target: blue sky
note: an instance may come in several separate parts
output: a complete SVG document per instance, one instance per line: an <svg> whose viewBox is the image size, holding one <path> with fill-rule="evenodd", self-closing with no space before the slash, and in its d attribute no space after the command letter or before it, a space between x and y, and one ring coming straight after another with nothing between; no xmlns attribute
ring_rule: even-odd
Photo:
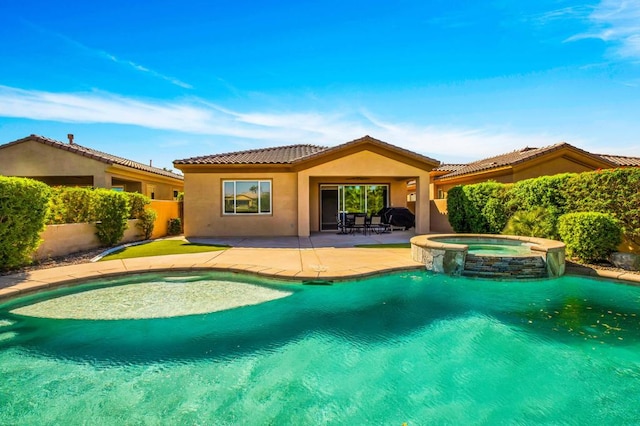
<svg viewBox="0 0 640 426"><path fill-rule="evenodd" d="M328 0L320 1L111 1L107 2L3 0L0 23L0 144L34 133L64 141L70 132L79 144L141 162L172 169L172 160L193 156L280 145L306 143L332 146L368 135L446 162L465 162L530 146L539 147L565 141L591 152L640 156L640 0L607 0L588 2L553 0L525 1Z"/></svg>

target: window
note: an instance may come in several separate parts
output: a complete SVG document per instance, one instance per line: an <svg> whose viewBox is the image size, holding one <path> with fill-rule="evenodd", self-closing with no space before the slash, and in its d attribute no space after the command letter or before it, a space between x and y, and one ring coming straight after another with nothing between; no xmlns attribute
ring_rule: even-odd
<svg viewBox="0 0 640 426"><path fill-rule="evenodd" d="M223 196L224 214L271 214L271 181L264 181L260 180L256 181L242 180L243 181L223 181Z"/></svg>

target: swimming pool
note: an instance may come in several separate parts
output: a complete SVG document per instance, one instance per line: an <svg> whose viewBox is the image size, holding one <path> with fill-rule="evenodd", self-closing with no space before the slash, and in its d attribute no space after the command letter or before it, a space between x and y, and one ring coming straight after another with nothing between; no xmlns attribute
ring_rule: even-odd
<svg viewBox="0 0 640 426"><path fill-rule="evenodd" d="M309 286L228 274L150 275L113 279L12 300L0 306L0 424L396 424L444 423L449 424L629 424L640 418L640 288L568 275L557 279L518 282L482 280L413 271L322 286ZM123 291L132 280L136 283L157 283L155 291L148 288L136 299L151 299L132 309L130 300L109 299L113 308L137 312L127 319L103 318L87 297L77 309L93 313L93 319L44 319L57 309L52 306L28 316L11 312L31 304L66 295L77 295L79 291L108 287ZM231 299L254 285L267 291L253 305L216 311L217 303L202 303L192 294L206 294L206 281L219 290L203 297L218 297L221 290ZM157 297L181 300L198 311L166 312ZM170 295L158 296L163 285L171 288Z"/></svg>

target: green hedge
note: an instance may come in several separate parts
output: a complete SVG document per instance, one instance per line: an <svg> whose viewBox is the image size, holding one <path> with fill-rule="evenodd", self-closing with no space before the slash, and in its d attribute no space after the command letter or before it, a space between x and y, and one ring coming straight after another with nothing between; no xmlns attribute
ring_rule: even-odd
<svg viewBox="0 0 640 426"><path fill-rule="evenodd" d="M612 215L621 225L624 238L636 244L640 244L640 168L623 168L573 174L569 173L542 177L520 181L514 184L500 184L493 182L455 187L450 190L447 202L450 223L455 232L491 233L500 232L499 225L510 220L517 222L524 226L528 220L530 231L540 236L558 238L558 220L563 214L579 212L598 212ZM505 231L521 233L525 231L515 231L516 227L512 226ZM543 220L544 223L534 224L535 220Z"/></svg>
<svg viewBox="0 0 640 426"><path fill-rule="evenodd" d="M139 193L125 192L124 193L128 198L130 207L129 219L139 219L146 215L145 210L145 206L151 203L151 198Z"/></svg>
<svg viewBox="0 0 640 426"><path fill-rule="evenodd" d="M567 212L586 211L591 211L610 214L620 221L626 239L640 245L640 168L625 168L599 171L579 174L567 182L565 189L567 201Z"/></svg>
<svg viewBox="0 0 640 426"><path fill-rule="evenodd" d="M101 243L108 246L112 246L118 243L122 238L127 227L127 221L130 213L129 198L125 193L104 189L95 189L95 202L94 207L97 233L96 234Z"/></svg>
<svg viewBox="0 0 640 426"><path fill-rule="evenodd" d="M508 216L505 205L507 193L505 185L491 181L472 185L458 186L453 188L448 192L447 205L449 220L455 232L488 233L500 233L507 222Z"/></svg>
<svg viewBox="0 0 640 426"><path fill-rule="evenodd" d="M622 238L622 230L620 224L612 215L595 212L579 212L565 214L559 218L558 225L559 234L562 240L566 245L567 254L585 262L594 261L607 260L610 254L615 251L621 242Z"/></svg>
<svg viewBox="0 0 640 426"><path fill-rule="evenodd" d="M157 217L157 212L153 209L150 208L143 211L143 213L138 216L138 221L136 225L142 232L145 239L150 239L152 235L154 229L155 221Z"/></svg>
<svg viewBox="0 0 640 426"><path fill-rule="evenodd" d="M52 190L52 196L49 205L49 211L47 224L85 223L94 221L94 191L91 189L76 187L54 187Z"/></svg>
<svg viewBox="0 0 640 426"><path fill-rule="evenodd" d="M29 179L0 176L0 269L7 269L21 266L31 262L31 256L40 243L40 232L44 229L51 192L50 187L40 182Z"/></svg>

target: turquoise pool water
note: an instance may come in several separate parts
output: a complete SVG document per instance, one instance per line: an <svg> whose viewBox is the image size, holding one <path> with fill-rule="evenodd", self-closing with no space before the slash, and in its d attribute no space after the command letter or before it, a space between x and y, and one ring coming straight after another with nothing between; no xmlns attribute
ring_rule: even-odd
<svg viewBox="0 0 640 426"><path fill-rule="evenodd" d="M129 277L137 282L164 283L170 292L140 286L143 309L134 310L133 319L44 319L56 310L54 304L26 315L11 312L49 297L74 293L79 289L63 289L1 304L0 314L0 424L300 424L556 424L635 424L640 418L640 288L575 277L535 281L511 282L458 278L424 272L407 272L325 286L310 286L231 275L209 274L200 276L156 275ZM249 284L275 291L253 305L217 311L221 291L235 299ZM167 313L157 298L194 305L195 315L181 309L176 317L157 316L157 311ZM201 295L207 281L217 290L201 296L215 301L204 305L190 296L194 287ZM125 284L123 278L84 286L82 290ZM79 301L78 311L96 312L89 296ZM107 302L126 310L132 309L130 301L115 298Z"/></svg>
<svg viewBox="0 0 640 426"><path fill-rule="evenodd" d="M504 239L498 240L493 240L490 238L456 237L449 238L434 238L431 240L445 243L460 244L468 245L468 253L479 255L506 256L514 256L531 255L531 250L530 245L517 241Z"/></svg>

